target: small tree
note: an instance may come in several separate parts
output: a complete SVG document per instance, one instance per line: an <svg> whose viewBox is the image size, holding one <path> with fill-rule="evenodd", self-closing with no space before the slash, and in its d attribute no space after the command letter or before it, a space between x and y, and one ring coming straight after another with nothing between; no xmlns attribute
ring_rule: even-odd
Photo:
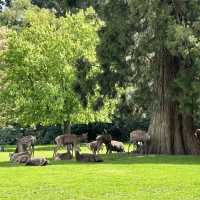
<svg viewBox="0 0 200 200"><path fill-rule="evenodd" d="M24 21L25 25L18 32L13 31L9 38L9 48L5 55L4 61L7 70L6 79L4 79L4 88L1 94L1 108L6 112L7 121L14 121L19 123L28 125L35 124L48 124L69 123L73 120L79 121L79 114L83 115L83 108L77 95L74 91L74 84L77 78L76 73L76 63L78 59L83 58L87 59L92 64L91 69L95 66L96 60L95 48L99 40L97 35L97 31L102 24L97 18L93 9L89 8L85 12L82 10L76 14L70 15L69 14L64 17L57 18L54 14L44 9L40 10L38 7L33 7L26 11L24 17Z"/></svg>

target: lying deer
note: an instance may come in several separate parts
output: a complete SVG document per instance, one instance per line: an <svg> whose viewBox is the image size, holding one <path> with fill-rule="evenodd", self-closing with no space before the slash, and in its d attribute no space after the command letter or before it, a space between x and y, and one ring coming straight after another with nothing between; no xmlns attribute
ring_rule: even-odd
<svg viewBox="0 0 200 200"><path fill-rule="evenodd" d="M31 154L27 151L25 152L15 153L11 153L9 154L10 160L11 161L19 163L25 163L31 158Z"/></svg>
<svg viewBox="0 0 200 200"><path fill-rule="evenodd" d="M76 148L79 144L80 146L80 142L86 142L88 137L88 135L86 132L85 134L79 135L72 134L68 134L60 135L55 138L56 145L54 149L54 151L53 158L54 158L58 150L63 146L73 145L72 146L72 157L73 155L73 151L74 147Z"/></svg>
<svg viewBox="0 0 200 200"><path fill-rule="evenodd" d="M83 153L85 154L80 154L80 148L78 149L76 149L75 153L75 157L77 161L82 162L103 162L103 159L97 155L93 154L89 154Z"/></svg>
<svg viewBox="0 0 200 200"><path fill-rule="evenodd" d="M103 143L104 145L105 143L106 149L106 154L111 153L112 152L111 148L111 144L112 136L109 134L104 134L102 135L98 135L96 138L97 144L98 142L97 149L99 149Z"/></svg>
<svg viewBox="0 0 200 200"><path fill-rule="evenodd" d="M48 160L45 158L31 158L33 159L29 159L25 164L27 166L46 166L48 164Z"/></svg>
<svg viewBox="0 0 200 200"><path fill-rule="evenodd" d="M128 148L128 152L129 154L129 149L131 144L136 145L136 152L139 153L146 153L144 154L148 153L148 144L150 140L150 135L144 131L142 130L135 130L130 133L130 142Z"/></svg>
<svg viewBox="0 0 200 200"><path fill-rule="evenodd" d="M57 153L54 159L55 160L71 160L73 157L71 153L69 152L65 153Z"/></svg>

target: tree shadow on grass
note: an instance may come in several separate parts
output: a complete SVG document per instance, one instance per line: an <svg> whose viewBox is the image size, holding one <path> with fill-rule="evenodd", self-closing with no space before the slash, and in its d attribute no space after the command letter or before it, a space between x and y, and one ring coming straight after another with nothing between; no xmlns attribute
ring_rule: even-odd
<svg viewBox="0 0 200 200"><path fill-rule="evenodd" d="M55 165L78 165L83 164L100 165L105 164L116 165L114 164L123 165L128 165L141 164L148 165L157 164L162 165L160 164L169 165L200 165L200 156L181 155L177 156L167 155L137 155L125 153L114 153L110 155L104 155L106 154L99 155L103 158L104 162L98 163L84 163L75 161L75 159L63 161L55 161L51 159L53 158L46 158L49 160L49 164L50 166ZM2 161L4 162L0 162L0 168L4 168L17 167L25 166L22 164L13 163L9 161Z"/></svg>

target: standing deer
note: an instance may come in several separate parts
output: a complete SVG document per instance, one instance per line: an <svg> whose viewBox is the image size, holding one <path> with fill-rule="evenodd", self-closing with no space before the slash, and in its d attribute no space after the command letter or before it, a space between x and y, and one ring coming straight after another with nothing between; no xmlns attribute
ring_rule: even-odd
<svg viewBox="0 0 200 200"><path fill-rule="evenodd" d="M121 152L125 152L125 151L123 143L119 141L111 140L111 149L112 151Z"/></svg>
<svg viewBox="0 0 200 200"><path fill-rule="evenodd" d="M15 151L15 153L17 153L29 151L31 155L34 155L34 146L36 141L36 137L31 135L27 135L29 136L24 136L23 138L19 139L17 137L17 147Z"/></svg>
<svg viewBox="0 0 200 200"><path fill-rule="evenodd" d="M150 141L150 135L144 131L142 130L135 130L130 133L130 142L128 148L128 152L129 154L129 149L131 144L136 145L137 149L136 147L136 152L141 153L146 153L144 154L148 153L148 149L147 149L149 141Z"/></svg>
<svg viewBox="0 0 200 200"><path fill-rule="evenodd" d="M93 154L99 153L99 151L103 149L103 142L98 148L98 142L97 141L93 141L87 144L87 145L89 149L90 150L91 150Z"/></svg>
<svg viewBox="0 0 200 200"><path fill-rule="evenodd" d="M100 149L101 145L104 144L105 144L106 148L106 154L111 153L112 153L111 147L111 143L112 137L110 134L105 134L101 135L98 135L96 138L97 144L98 142L97 149Z"/></svg>
<svg viewBox="0 0 200 200"><path fill-rule="evenodd" d="M86 133L84 134L83 134L79 136L80 135L70 134L66 134L60 135L55 138L56 145L54 149L53 159L54 157L55 159L55 156L58 150L63 146L67 146L71 145L72 147L72 157L73 155L73 151L74 147L76 148L80 143L81 142L86 142L88 137L88 134ZM69 150L68 147L67 149Z"/></svg>

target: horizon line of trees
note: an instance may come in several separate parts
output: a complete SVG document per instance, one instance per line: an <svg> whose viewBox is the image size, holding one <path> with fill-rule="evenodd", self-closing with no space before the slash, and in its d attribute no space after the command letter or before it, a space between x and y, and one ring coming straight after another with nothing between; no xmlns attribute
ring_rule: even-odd
<svg viewBox="0 0 200 200"><path fill-rule="evenodd" d="M135 121L151 120L148 131L151 136L149 153L180 154L200 154L200 147L194 135L195 126L200 123L200 64L199 57L200 51L199 47L200 29L200 1L160 0L156 1L136 0L93 0L73 1L69 0L63 1L53 0L49 1L31 0L14 0L5 2L7 7L0 14L1 25L8 28L1 28L0 34L4 35L0 43L1 55L2 60L1 65L1 103L2 109L1 118L7 121L11 120L26 124L55 124L61 121L67 129L71 123L96 121L101 120L110 121L127 126Z"/></svg>

